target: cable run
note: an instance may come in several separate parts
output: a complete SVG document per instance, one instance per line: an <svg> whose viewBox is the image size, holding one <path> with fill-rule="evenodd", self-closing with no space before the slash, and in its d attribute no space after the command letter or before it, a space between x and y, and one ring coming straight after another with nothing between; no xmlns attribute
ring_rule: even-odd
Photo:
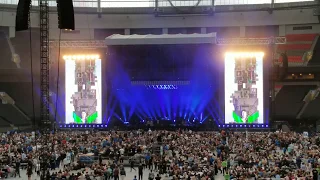
<svg viewBox="0 0 320 180"><path fill-rule="evenodd" d="M30 54L30 64L31 68L30 66L31 76L31 80L32 88L31 86L32 95L31 93L32 101L32 111L33 115L32 122L32 128L35 133L36 128L36 124L35 107L34 90L34 81L33 64L33 58L32 51L33 53L32 44L32 31L30 17L30 12L29 14L29 46L30 50L29 48Z"/></svg>
<svg viewBox="0 0 320 180"><path fill-rule="evenodd" d="M58 122L57 121L57 110L58 106L59 94L59 90L60 74L60 58L61 54L60 56L61 50L61 30L60 28L59 35L59 39L58 44L59 42L58 49L58 61L57 66L58 64L57 71L58 71L57 74L56 89L56 95L55 108L54 121Z"/></svg>

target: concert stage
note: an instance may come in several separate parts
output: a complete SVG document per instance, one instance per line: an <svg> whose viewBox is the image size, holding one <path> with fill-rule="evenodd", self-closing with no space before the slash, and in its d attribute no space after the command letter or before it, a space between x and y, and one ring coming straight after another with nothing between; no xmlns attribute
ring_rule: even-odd
<svg viewBox="0 0 320 180"><path fill-rule="evenodd" d="M59 128L108 128L112 127L145 125L146 123L159 124L159 121L183 127L208 126L214 126L220 128L268 128L269 106L269 84L267 72L269 71L268 52L265 46L250 48L242 46L236 47L222 47L218 45L215 32L210 34L176 35L150 35L146 36L132 35L128 36L118 35L109 36L106 40L107 48L104 55L98 60L92 56L88 56L89 62L83 63L85 57L78 55L66 57L65 110L65 123L59 123Z"/></svg>

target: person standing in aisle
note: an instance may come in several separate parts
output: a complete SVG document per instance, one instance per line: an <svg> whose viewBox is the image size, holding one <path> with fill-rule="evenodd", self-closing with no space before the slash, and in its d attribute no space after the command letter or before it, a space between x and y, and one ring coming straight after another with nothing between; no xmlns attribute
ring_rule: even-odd
<svg viewBox="0 0 320 180"><path fill-rule="evenodd" d="M152 180L156 177L155 176L153 172L153 170L151 170L149 174L149 175L148 179L151 180Z"/></svg>
<svg viewBox="0 0 320 180"><path fill-rule="evenodd" d="M124 180L126 176L126 172L124 168L125 167L121 167L120 172L120 176L121 180Z"/></svg>
<svg viewBox="0 0 320 180"><path fill-rule="evenodd" d="M161 180L161 177L158 173L157 176L155 179L157 180Z"/></svg>
<svg viewBox="0 0 320 180"><path fill-rule="evenodd" d="M119 171L118 167L115 167L115 169L113 171L114 180L119 180Z"/></svg>
<svg viewBox="0 0 320 180"><path fill-rule="evenodd" d="M140 164L138 168L138 176L139 178L137 179L142 180L143 178L143 168L144 168L142 164Z"/></svg>
<svg viewBox="0 0 320 180"><path fill-rule="evenodd" d="M136 169L134 167L134 160L132 159L130 159L130 166L131 168L130 172L132 172L132 169L136 171Z"/></svg>
<svg viewBox="0 0 320 180"><path fill-rule="evenodd" d="M19 178L21 177L20 174L20 161L17 157L15 167L15 178L18 174Z"/></svg>

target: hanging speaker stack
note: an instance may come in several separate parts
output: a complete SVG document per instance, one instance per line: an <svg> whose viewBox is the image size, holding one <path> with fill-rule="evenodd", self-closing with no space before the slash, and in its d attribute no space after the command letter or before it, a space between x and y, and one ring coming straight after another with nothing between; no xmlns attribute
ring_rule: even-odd
<svg viewBox="0 0 320 180"><path fill-rule="evenodd" d="M76 29L75 28L74 14L74 10L72 0L57 0L57 4L58 18L59 29L72 30Z"/></svg>
<svg viewBox="0 0 320 180"><path fill-rule="evenodd" d="M57 0L58 21L59 25L59 29L73 30L75 29L74 12L73 4L72 0ZM16 31L21 31L29 29L29 17L31 4L31 0L19 0L17 8L16 17Z"/></svg>
<svg viewBox="0 0 320 180"><path fill-rule="evenodd" d="M17 8L16 17L16 31L20 31L27 30L29 27L29 16L31 4L31 0L19 0Z"/></svg>

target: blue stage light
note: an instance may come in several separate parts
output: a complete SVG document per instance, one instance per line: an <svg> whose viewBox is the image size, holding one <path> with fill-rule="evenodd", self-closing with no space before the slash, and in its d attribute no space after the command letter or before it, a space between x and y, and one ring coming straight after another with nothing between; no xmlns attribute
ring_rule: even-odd
<svg viewBox="0 0 320 180"><path fill-rule="evenodd" d="M149 85L149 89L150 88L158 90L173 90L178 89L178 86L176 85Z"/></svg>
<svg viewBox="0 0 320 180"><path fill-rule="evenodd" d="M218 124L216 125L220 128L239 128L237 127L242 128L269 128L269 125L267 124L221 124L223 125Z"/></svg>
<svg viewBox="0 0 320 180"><path fill-rule="evenodd" d="M114 56L111 57L112 68L108 70L107 77L112 87L108 96L112 97L113 101L108 103L108 115L113 119L117 119L121 121L129 121L132 119L139 119L147 117L153 117L156 119L167 116L169 120L176 119L176 115L186 120L195 118L201 122L205 121L204 115L212 119L223 118L219 104L215 96L221 86L219 82L220 76L217 75L224 63L216 64L209 68L209 66L214 60L212 56L211 48L200 46L190 51L193 55L187 57L194 58L183 68L175 67L174 72L162 72L160 68L154 69L148 68L160 66L155 62L174 64L172 61L164 62L164 59L154 60L161 56L156 57L152 52L145 63L150 65L145 69L137 67L139 72L135 78L130 74L129 65L124 66L124 62L128 62L128 58L133 57L131 62L134 67L134 56L129 56L127 51L126 55L117 53L117 49L112 49ZM178 58L181 52L172 50L173 46L168 52L168 56L178 57L174 60L185 65L186 61ZM175 83L178 81L186 81L189 83ZM146 74L142 78L138 74ZM185 79L184 80L176 79L177 77ZM140 80L137 76L144 79ZM154 81L151 79L159 79Z"/></svg>

